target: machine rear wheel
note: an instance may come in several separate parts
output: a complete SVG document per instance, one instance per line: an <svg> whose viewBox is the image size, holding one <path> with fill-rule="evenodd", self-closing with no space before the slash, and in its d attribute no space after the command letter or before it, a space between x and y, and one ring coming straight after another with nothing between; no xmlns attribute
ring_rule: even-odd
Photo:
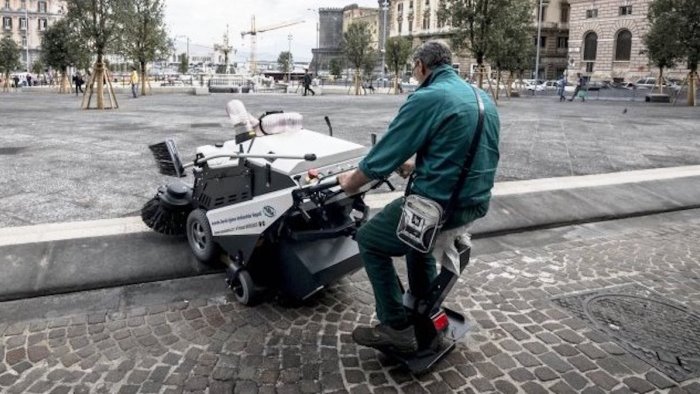
<svg viewBox="0 0 700 394"><path fill-rule="evenodd" d="M217 261L219 254L219 246L214 241L210 225L206 216L206 212L201 209L195 209L188 215L186 229L188 242L193 253L198 260L206 264L211 264Z"/></svg>

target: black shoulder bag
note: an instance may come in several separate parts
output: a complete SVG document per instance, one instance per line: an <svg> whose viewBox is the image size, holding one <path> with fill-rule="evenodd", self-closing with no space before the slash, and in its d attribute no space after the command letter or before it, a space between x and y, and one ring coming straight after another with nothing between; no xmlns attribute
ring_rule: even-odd
<svg viewBox="0 0 700 394"><path fill-rule="evenodd" d="M401 215L396 232L397 236L400 240L419 252L428 253L433 247L438 233L456 205L459 195L472 165L480 142L484 119L484 104L477 90L472 86L477 100L479 111L478 121L474 136L454 190L444 212L441 205L434 200L414 194L410 194L410 185L407 185Z"/></svg>

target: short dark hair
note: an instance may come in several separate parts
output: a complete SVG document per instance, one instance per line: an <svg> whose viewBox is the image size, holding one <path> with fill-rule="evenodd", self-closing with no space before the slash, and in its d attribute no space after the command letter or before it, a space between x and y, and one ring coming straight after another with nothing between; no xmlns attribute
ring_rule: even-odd
<svg viewBox="0 0 700 394"><path fill-rule="evenodd" d="M413 56L413 61L420 60L428 69L432 70L439 66L446 64L452 65L452 54L450 49L445 43L438 41L432 40L424 43L415 49Z"/></svg>

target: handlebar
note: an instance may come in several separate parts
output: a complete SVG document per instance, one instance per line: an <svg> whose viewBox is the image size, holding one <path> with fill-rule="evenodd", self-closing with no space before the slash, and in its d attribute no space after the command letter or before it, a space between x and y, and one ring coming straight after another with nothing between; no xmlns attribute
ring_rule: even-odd
<svg viewBox="0 0 700 394"><path fill-rule="evenodd" d="M339 182L337 177L333 177L331 180L327 181L322 181L315 185L311 186L305 188L308 193L313 193L328 189L339 185Z"/></svg>

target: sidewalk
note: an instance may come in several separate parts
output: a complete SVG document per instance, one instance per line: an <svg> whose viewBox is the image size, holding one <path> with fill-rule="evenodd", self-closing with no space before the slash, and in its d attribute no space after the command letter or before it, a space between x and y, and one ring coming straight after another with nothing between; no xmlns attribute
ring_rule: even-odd
<svg viewBox="0 0 700 394"><path fill-rule="evenodd" d="M700 260L700 210L634 219L490 239L508 245L506 250L478 253L488 246L476 240L476 254L446 304L466 313L474 327L457 348L430 373L416 378L376 351L356 346L349 335L354 326L372 321L372 293L364 272L358 272L299 308L282 307L273 301L250 309L231 301L219 275L19 301L0 303L0 392L65 393L176 393L185 392L234 393L314 393L318 392L383 393L411 392L588 393L628 392L697 393L700 389L697 365L684 364L694 371L683 378L677 372L679 362L690 362L687 355L697 356L698 316L681 313L684 307L697 310L700 306ZM635 344L647 353L657 351L681 361L656 363L656 368L634 355L640 352L605 327L590 323L563 308L558 300L571 300L570 295L611 288L618 294L643 289L647 300L660 299L667 304L665 313L649 314L641 321L634 315L617 314L618 336L632 329L642 341ZM648 343L650 328L658 338L674 339L673 343ZM670 318L684 317L690 326L670 325ZM668 305L684 304L675 316L669 315ZM537 246L516 247L520 242Z"/></svg>

